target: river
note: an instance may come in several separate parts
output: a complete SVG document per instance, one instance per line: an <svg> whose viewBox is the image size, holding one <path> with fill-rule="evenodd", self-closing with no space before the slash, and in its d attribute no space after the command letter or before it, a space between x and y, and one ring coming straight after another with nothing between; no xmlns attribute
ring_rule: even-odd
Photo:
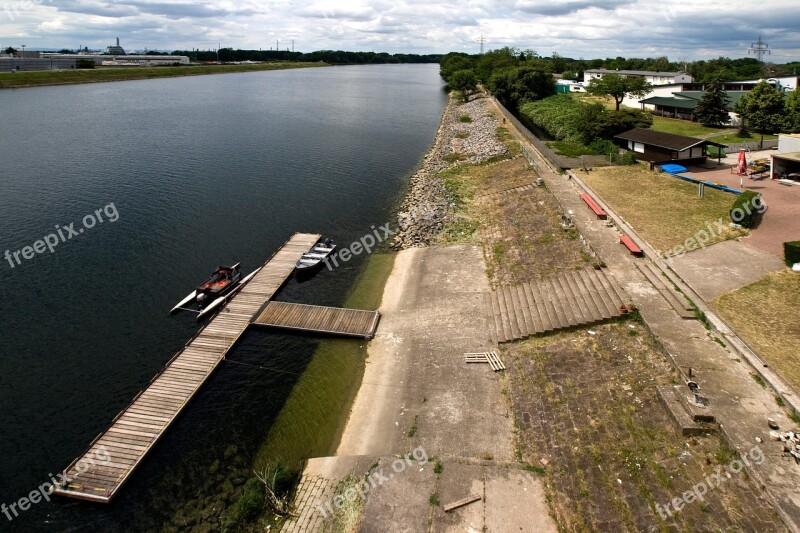
<svg viewBox="0 0 800 533"><path fill-rule="evenodd" d="M16 502L69 464L199 328L190 314L167 316L167 311L218 265L241 262L245 273L260 265L295 231L319 232L346 244L388 221L407 186L408 179L434 138L446 100L436 65L373 65L291 70L37 88L0 91L0 282L8 290L0 302L0 431L0 504ZM165 523L188 501L214 497L206 475L233 463L245 470L317 345L316 339L254 331L235 349L230 359L246 364L223 364L108 507L61 499L36 504L10 522L0 513L0 530L91 530L154 529ZM325 305L341 304L364 259L360 256L337 270L323 272L307 283L289 282L278 298ZM24 248L59 230L65 237L51 248L23 254Z"/></svg>

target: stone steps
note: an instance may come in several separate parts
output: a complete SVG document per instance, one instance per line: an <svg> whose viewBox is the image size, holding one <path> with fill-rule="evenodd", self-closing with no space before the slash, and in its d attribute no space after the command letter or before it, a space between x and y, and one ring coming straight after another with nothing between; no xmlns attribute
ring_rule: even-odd
<svg viewBox="0 0 800 533"><path fill-rule="evenodd" d="M666 279L661 271L649 262L636 262L637 267L677 313L684 319L692 319L696 318L693 310L686 299L682 294L677 293L671 283Z"/></svg>
<svg viewBox="0 0 800 533"><path fill-rule="evenodd" d="M618 317L627 312L628 297L617 281L605 270L584 269L562 273L542 281L528 282L512 287L503 287L488 294L486 303L493 340L502 343L562 329L588 325Z"/></svg>

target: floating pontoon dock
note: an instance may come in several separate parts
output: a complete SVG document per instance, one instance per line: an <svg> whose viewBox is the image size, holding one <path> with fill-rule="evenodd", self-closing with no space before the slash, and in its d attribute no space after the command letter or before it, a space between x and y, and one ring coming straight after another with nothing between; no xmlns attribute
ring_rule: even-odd
<svg viewBox="0 0 800 533"><path fill-rule="evenodd" d="M320 235L297 233L282 246L262 268L196 336L170 360L144 391L140 392L129 406L114 419L110 427L95 439L83 455L74 461L65 471L71 480L66 486L57 486L54 492L64 496L105 503L109 502L143 459L240 338L261 308L271 299L293 272L297 260L319 240Z"/></svg>
<svg viewBox="0 0 800 533"><path fill-rule="evenodd" d="M356 337L373 338L381 315L376 311L370 311L310 305L274 301L268 303L264 310L258 315L252 324L279 328Z"/></svg>

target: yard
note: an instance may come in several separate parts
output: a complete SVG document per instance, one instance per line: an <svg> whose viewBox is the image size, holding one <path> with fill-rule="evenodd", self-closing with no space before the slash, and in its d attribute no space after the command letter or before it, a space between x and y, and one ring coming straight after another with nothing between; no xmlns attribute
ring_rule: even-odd
<svg viewBox="0 0 800 533"><path fill-rule="evenodd" d="M797 349L800 344L800 318L796 306L800 299L800 274L787 270L773 273L752 284L721 296L712 301L712 305L757 352L796 389L800 389L800 354Z"/></svg>
<svg viewBox="0 0 800 533"><path fill-rule="evenodd" d="M703 199L698 197L698 186L683 181L666 174L648 170L643 165L597 168L587 173L581 173L581 178L588 184L650 244L660 252L666 253L701 231L707 231L710 226L715 232L706 244L722 241L745 234L745 230L734 230L727 226L730 221L729 212L735 200L735 195L706 187ZM720 220L726 226L720 231L715 222Z"/></svg>
<svg viewBox="0 0 800 533"><path fill-rule="evenodd" d="M758 487L744 474L735 476L711 491L705 501L695 501L669 516L656 510L718 469L724 469L735 456L714 433L696 437L684 437L675 429L666 408L658 401L656 387L677 383L676 375L645 326L631 320L542 337L508 346L504 353L509 394L517 426L518 459L543 474L547 500L560 531L782 531L777 514L762 500Z"/></svg>
<svg viewBox="0 0 800 533"><path fill-rule="evenodd" d="M724 144L739 143L750 143L759 142L761 138L760 134L754 133L747 137L742 137L739 133L738 128L713 128L705 126L699 123L676 119L654 116L652 130L684 136L701 138ZM777 135L764 135L764 140L772 140L777 139Z"/></svg>

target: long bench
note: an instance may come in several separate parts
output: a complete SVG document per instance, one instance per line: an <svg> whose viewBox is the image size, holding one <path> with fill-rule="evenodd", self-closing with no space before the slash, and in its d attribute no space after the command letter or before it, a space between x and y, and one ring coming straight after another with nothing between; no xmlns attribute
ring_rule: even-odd
<svg viewBox="0 0 800 533"><path fill-rule="evenodd" d="M642 257L644 254L643 250L629 237L625 235L621 235L623 236L619 236L619 242L625 246L630 251L632 255Z"/></svg>
<svg viewBox="0 0 800 533"><path fill-rule="evenodd" d="M593 212L597 215L598 219L604 220L608 217L606 213L596 202L589 194L584 193L580 195L581 198Z"/></svg>

